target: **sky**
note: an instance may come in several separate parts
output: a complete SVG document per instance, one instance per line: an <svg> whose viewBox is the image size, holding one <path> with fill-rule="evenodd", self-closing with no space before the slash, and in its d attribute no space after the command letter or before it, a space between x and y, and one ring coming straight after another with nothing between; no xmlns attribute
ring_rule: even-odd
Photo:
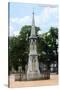
<svg viewBox="0 0 60 90"><path fill-rule="evenodd" d="M8 11L9 9L8 13L9 11L8 15L9 13L9 33L10 31L9 35L11 36L15 36L18 35L21 29L24 25L32 25L32 13L34 9L35 26L40 27L41 31L38 32L41 34L47 32L50 28L50 27L54 26L52 27L58 27L58 6L54 5L56 6L48 5L42 5L38 4L26 3L22 3L10 2L8 7L9 7Z"/></svg>

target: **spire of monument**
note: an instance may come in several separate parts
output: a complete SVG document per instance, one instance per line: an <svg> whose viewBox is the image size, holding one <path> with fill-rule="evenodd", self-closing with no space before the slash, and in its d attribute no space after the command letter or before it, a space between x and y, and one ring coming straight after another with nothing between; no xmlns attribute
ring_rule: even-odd
<svg viewBox="0 0 60 90"><path fill-rule="evenodd" d="M32 15L33 13L32 21L32 25L35 26L34 14L34 9L33 11Z"/></svg>
<svg viewBox="0 0 60 90"><path fill-rule="evenodd" d="M32 25L31 32L31 36L33 36L34 35L35 37L35 24L34 15L34 11L33 9L32 18Z"/></svg>

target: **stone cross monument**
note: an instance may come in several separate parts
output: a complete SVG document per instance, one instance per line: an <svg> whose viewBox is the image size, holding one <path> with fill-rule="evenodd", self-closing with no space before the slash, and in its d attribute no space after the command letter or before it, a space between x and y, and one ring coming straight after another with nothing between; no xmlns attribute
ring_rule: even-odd
<svg viewBox="0 0 60 90"><path fill-rule="evenodd" d="M39 68L38 57L36 44L37 38L35 29L35 25L34 16L34 11L33 13L32 20L32 24L31 33L29 38L30 44L29 51L30 49L29 54L28 64L27 73L27 80L35 80L40 78L40 73Z"/></svg>

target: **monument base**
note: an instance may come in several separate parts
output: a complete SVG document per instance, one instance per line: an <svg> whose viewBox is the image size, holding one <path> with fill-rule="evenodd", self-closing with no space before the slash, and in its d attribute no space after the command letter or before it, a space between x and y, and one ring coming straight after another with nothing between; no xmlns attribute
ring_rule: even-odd
<svg viewBox="0 0 60 90"><path fill-rule="evenodd" d="M30 71L32 72L27 72L27 80L36 80L40 79L41 75L40 77L40 72L35 71L37 72Z"/></svg>

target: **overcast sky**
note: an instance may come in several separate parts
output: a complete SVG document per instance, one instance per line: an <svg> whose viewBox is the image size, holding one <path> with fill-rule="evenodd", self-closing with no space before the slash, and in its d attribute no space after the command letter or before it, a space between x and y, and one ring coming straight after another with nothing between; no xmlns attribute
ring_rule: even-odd
<svg viewBox="0 0 60 90"><path fill-rule="evenodd" d="M32 25L32 13L34 8L35 18L35 25L39 27L40 27L41 31L41 33L47 32L51 26L56 27L58 27L58 6L44 5L35 4L21 3L15 3L17 2L13 3L11 2L9 5L9 22L10 22L9 26L10 32L10 36L17 35L18 35L20 31L22 26L27 25Z"/></svg>

